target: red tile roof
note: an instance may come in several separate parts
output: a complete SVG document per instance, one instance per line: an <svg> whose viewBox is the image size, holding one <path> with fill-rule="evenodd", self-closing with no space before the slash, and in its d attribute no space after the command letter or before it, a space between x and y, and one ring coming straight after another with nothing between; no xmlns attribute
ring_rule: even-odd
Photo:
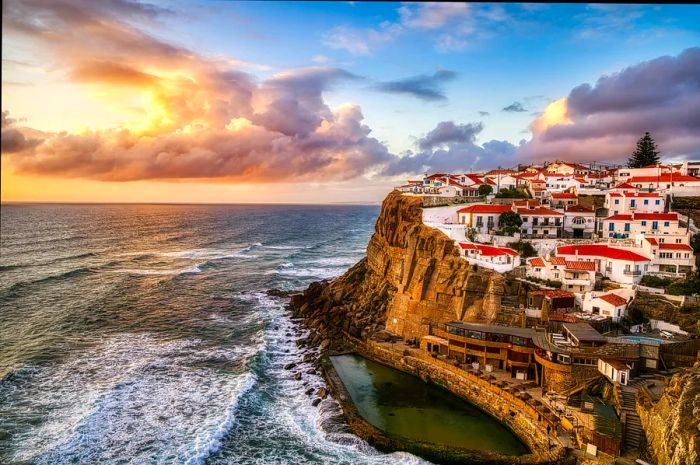
<svg viewBox="0 0 700 465"><path fill-rule="evenodd" d="M627 300L613 293L608 293L610 294L606 294L596 297L607 302L611 304L615 307L618 307L627 304Z"/></svg>
<svg viewBox="0 0 700 465"><path fill-rule="evenodd" d="M508 248L494 247L494 246L475 244L481 255L486 256L499 256L504 255L519 256L519 253L513 249Z"/></svg>
<svg viewBox="0 0 700 465"><path fill-rule="evenodd" d="M545 265L543 258L539 257L534 257L529 259L528 258L528 262L531 266L538 267L544 267Z"/></svg>
<svg viewBox="0 0 700 465"><path fill-rule="evenodd" d="M591 261L570 261L566 260L566 269L575 270L591 271L595 271L595 262Z"/></svg>
<svg viewBox="0 0 700 465"><path fill-rule="evenodd" d="M646 261L650 261L650 259L629 250L615 248L600 244L582 244L578 245L570 245L557 247L557 255L576 255L577 250L579 255L586 256L598 256L613 259L637 262Z"/></svg>
<svg viewBox="0 0 700 465"><path fill-rule="evenodd" d="M646 238L644 239L652 245L658 245L658 243L656 239L654 238Z"/></svg>
<svg viewBox="0 0 700 465"><path fill-rule="evenodd" d="M557 211L542 207L537 207L532 209L528 208L522 208L518 207L517 212L522 216L530 216L534 215L549 216L563 216L563 213Z"/></svg>
<svg viewBox="0 0 700 465"><path fill-rule="evenodd" d="M562 257L552 256L554 257L550 257L549 262L553 265L564 265L566 264L566 260Z"/></svg>
<svg viewBox="0 0 700 465"><path fill-rule="evenodd" d="M481 204L477 204L457 210L457 213L500 213L498 214L512 210L511 206L507 205Z"/></svg>
<svg viewBox="0 0 700 465"><path fill-rule="evenodd" d="M594 210L586 207L579 204L580 205L574 205L570 206L565 209L565 212L586 213L594 213Z"/></svg>
<svg viewBox="0 0 700 465"><path fill-rule="evenodd" d="M631 214L618 214L606 218L605 220L620 221L633 221L634 219L633 215Z"/></svg>
<svg viewBox="0 0 700 465"><path fill-rule="evenodd" d="M635 220L667 220L678 221L678 214L674 212L668 213L645 213L635 212L633 216Z"/></svg>
<svg viewBox="0 0 700 465"><path fill-rule="evenodd" d="M560 193L553 193L551 194L552 198L559 199L577 199L577 195L573 193L569 192L562 192Z"/></svg>
<svg viewBox="0 0 700 465"><path fill-rule="evenodd" d="M658 176L636 176L629 179L628 183L633 183L637 182L640 183L649 182L647 183L661 182L665 183L672 182L696 182L700 183L700 179L692 176L683 175L679 173L663 173Z"/></svg>
<svg viewBox="0 0 700 465"><path fill-rule="evenodd" d="M632 185L628 182L624 182L614 187L614 189L636 189L635 186Z"/></svg>
<svg viewBox="0 0 700 465"><path fill-rule="evenodd" d="M678 244L662 243L660 244L659 245L659 249L664 250L684 250L693 251L692 247L686 244Z"/></svg>
<svg viewBox="0 0 700 465"><path fill-rule="evenodd" d="M475 244L471 243L463 242L459 242L459 245L461 249L466 250L476 250L477 248Z"/></svg>

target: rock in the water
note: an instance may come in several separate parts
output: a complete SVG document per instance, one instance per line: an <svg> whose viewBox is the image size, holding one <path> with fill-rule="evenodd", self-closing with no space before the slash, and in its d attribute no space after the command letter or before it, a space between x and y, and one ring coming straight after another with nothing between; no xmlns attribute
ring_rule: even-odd
<svg viewBox="0 0 700 465"><path fill-rule="evenodd" d="M290 370L296 367L296 363L290 362L292 363L288 363L282 367L286 370Z"/></svg>
<svg viewBox="0 0 700 465"><path fill-rule="evenodd" d="M318 389L317 395L321 398L326 398L328 394L327 389L324 387L322 387Z"/></svg>
<svg viewBox="0 0 700 465"><path fill-rule="evenodd" d="M306 395L309 396L313 394L314 390L314 388L308 388L305 392Z"/></svg>
<svg viewBox="0 0 700 465"><path fill-rule="evenodd" d="M312 401L312 406L316 407L317 406L321 403L322 399L321 398L317 398Z"/></svg>
<svg viewBox="0 0 700 465"><path fill-rule="evenodd" d="M294 379L297 380L301 380L302 376L303 375L299 372L296 372L294 376Z"/></svg>

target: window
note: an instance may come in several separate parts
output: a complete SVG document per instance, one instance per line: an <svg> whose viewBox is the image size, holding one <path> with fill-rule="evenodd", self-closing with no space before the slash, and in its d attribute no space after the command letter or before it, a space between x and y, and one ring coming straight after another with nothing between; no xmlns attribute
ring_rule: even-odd
<svg viewBox="0 0 700 465"><path fill-rule="evenodd" d="M678 238L677 240L676 238L676 243L679 244L682 242L682 239Z"/></svg>
<svg viewBox="0 0 700 465"><path fill-rule="evenodd" d="M630 204L630 205L633 209L636 205L636 199L631 199Z"/></svg>
<svg viewBox="0 0 700 465"><path fill-rule="evenodd" d="M643 226L643 227L647 226L647 222L645 221L641 221L641 226Z"/></svg>
<svg viewBox="0 0 700 465"><path fill-rule="evenodd" d="M648 205L649 204L649 200L647 199L644 200L644 205Z"/></svg>
<svg viewBox="0 0 700 465"><path fill-rule="evenodd" d="M584 218L580 217L575 217L573 220L573 224L575 224L579 225L584 224Z"/></svg>
<svg viewBox="0 0 700 465"><path fill-rule="evenodd" d="M664 227L670 227L670 223L669 221L665 221L664 223Z"/></svg>
<svg viewBox="0 0 700 465"><path fill-rule="evenodd" d="M660 205L660 200L657 199L655 202L656 205Z"/></svg>
<svg viewBox="0 0 700 465"><path fill-rule="evenodd" d="M654 230L658 229L658 221L653 221L652 224L652 229Z"/></svg>
<svg viewBox="0 0 700 465"><path fill-rule="evenodd" d="M625 223L624 227L624 231L629 232L630 230L630 223Z"/></svg>
<svg viewBox="0 0 700 465"><path fill-rule="evenodd" d="M617 205L619 205L619 199L615 199L615 200L614 204Z"/></svg>
<svg viewBox="0 0 700 465"><path fill-rule="evenodd" d="M613 222L610 222L609 225L609 231L614 231L615 227Z"/></svg>

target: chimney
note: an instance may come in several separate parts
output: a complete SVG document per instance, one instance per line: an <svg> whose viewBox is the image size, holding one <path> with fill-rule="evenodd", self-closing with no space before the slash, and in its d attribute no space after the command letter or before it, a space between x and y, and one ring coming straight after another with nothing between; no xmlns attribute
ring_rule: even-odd
<svg viewBox="0 0 700 465"><path fill-rule="evenodd" d="M578 261L579 255L579 251L577 247L575 250L575 253L576 261Z"/></svg>

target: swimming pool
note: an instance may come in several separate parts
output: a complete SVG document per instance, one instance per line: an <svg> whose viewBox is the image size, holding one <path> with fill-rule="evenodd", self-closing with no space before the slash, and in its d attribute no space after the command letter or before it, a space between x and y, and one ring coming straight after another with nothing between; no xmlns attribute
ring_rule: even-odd
<svg viewBox="0 0 700 465"><path fill-rule="evenodd" d="M651 343L652 344L659 345L665 342L665 341L658 339L648 337L634 336L626 336L621 338L621 339L630 341L639 342Z"/></svg>

